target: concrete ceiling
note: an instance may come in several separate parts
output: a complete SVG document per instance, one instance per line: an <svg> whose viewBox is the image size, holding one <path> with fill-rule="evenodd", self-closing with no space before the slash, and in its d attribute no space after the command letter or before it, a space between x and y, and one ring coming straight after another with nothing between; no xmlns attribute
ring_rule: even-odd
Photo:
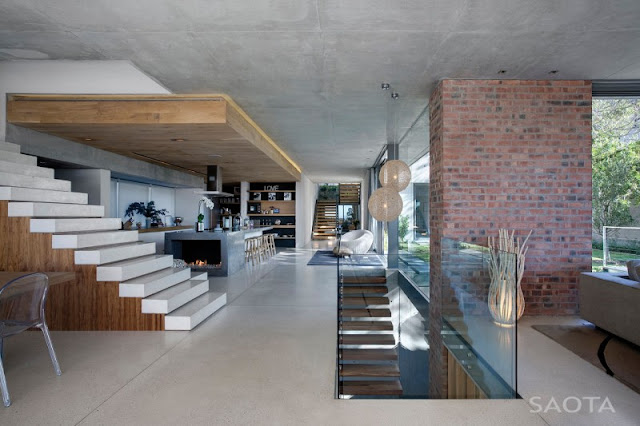
<svg viewBox="0 0 640 426"><path fill-rule="evenodd" d="M434 84L441 78L502 78L619 79L640 78L640 0L348 0L181 0L94 0L86 3L73 0L3 0L0 4L0 59L127 59L175 93L229 93L272 138L281 145L314 181L361 179L363 168L369 166L385 142L385 99L379 88L380 81L390 82L401 95L400 133L414 122L424 108Z"/></svg>

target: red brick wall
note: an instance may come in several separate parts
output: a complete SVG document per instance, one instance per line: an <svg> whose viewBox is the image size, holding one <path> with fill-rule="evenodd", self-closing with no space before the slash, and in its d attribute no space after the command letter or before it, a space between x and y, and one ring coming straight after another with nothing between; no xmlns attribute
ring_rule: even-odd
<svg viewBox="0 0 640 426"><path fill-rule="evenodd" d="M430 204L429 208L430 216L430 272L429 343L430 347L429 356L430 398L441 398L447 394L447 358L440 334L442 327L442 301L441 270L440 266L441 258L441 240L444 226L443 197L443 131L442 127L443 119L442 85L440 83L431 96L429 106L430 132L430 186L429 190Z"/></svg>
<svg viewBox="0 0 640 426"><path fill-rule="evenodd" d="M577 282L580 272L591 271L591 81L473 80L443 80L430 98L431 185L430 189L431 217L431 336L435 336L441 325L438 321L443 302L442 297L440 262L440 239L446 237L486 245L487 235L497 235L498 228L515 229L517 235L525 236L533 228L522 286L528 315L554 315L577 314L578 308ZM435 380L431 369L431 380L438 383L432 384L432 395L446 388L446 380ZM434 368L447 362L432 354ZM434 354L440 354L441 348L437 342L431 342Z"/></svg>

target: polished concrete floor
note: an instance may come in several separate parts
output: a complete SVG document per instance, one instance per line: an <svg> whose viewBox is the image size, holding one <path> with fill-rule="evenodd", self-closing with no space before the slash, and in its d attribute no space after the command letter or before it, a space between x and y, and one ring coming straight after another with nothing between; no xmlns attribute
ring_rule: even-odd
<svg viewBox="0 0 640 426"><path fill-rule="evenodd" d="M191 332L53 332L53 338L63 371L60 377L54 375L42 337L34 331L6 340L5 367L14 405L0 409L0 425L63 424L275 424L348 425L475 424L500 425L559 424L636 424L640 416L640 396L529 327L537 323L570 320L551 318L528 318L520 327L520 390L525 399L508 401L398 400L334 400L336 302L335 269L327 266L305 266L314 249L282 251L268 263L225 279L216 279L212 290L227 289L231 303ZM532 396L541 396L545 404L550 397L610 396L616 414L555 413L535 414L527 401Z"/></svg>

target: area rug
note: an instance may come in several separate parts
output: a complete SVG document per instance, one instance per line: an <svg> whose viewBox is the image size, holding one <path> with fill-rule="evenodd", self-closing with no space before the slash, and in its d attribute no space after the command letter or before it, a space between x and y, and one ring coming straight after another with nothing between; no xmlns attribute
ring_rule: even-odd
<svg viewBox="0 0 640 426"><path fill-rule="evenodd" d="M311 266L320 265L336 266L338 257L334 256L332 250L317 250L307 264ZM355 255L350 257L344 264L362 266L384 266L377 254L367 254L365 255Z"/></svg>
<svg viewBox="0 0 640 426"><path fill-rule="evenodd" d="M640 347L617 337L613 337L607 342L601 355L604 363L599 359L599 351L604 342L610 335L606 332L590 324L573 326L557 325L532 325L533 328L548 337L605 372L609 369L608 374L640 394Z"/></svg>

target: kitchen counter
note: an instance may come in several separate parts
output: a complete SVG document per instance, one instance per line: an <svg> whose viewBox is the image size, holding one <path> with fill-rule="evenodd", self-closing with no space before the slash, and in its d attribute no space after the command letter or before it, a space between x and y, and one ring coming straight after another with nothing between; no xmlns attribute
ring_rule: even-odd
<svg viewBox="0 0 640 426"><path fill-rule="evenodd" d="M221 267L214 270L209 270L209 275L218 276L226 276L234 274L245 266L245 239L258 236L265 232L274 229L270 226L264 226L251 229L236 231L213 232L209 231L197 232L193 229L181 231L165 233L165 239L164 250L165 254L171 254L177 259L183 259L189 263L196 259L184 259L183 255L188 252L182 248L186 241L220 241L220 243L212 243L207 250L219 250ZM202 252L204 258L206 258L207 253Z"/></svg>
<svg viewBox="0 0 640 426"><path fill-rule="evenodd" d="M180 226L157 227L154 227L139 229L133 228L130 230L136 230L140 233L144 233L165 232L169 232L173 231L182 230L193 229L194 227L195 226L190 226L182 225Z"/></svg>

